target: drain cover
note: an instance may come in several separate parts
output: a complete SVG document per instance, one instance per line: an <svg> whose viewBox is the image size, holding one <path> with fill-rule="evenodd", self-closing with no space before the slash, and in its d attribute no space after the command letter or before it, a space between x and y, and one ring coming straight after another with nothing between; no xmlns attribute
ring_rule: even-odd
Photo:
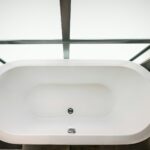
<svg viewBox="0 0 150 150"><path fill-rule="evenodd" d="M67 112L68 110L68 114L73 114L74 111L73 108L68 108Z"/></svg>
<svg viewBox="0 0 150 150"><path fill-rule="evenodd" d="M75 128L69 128L68 131L69 134L75 134L76 132Z"/></svg>

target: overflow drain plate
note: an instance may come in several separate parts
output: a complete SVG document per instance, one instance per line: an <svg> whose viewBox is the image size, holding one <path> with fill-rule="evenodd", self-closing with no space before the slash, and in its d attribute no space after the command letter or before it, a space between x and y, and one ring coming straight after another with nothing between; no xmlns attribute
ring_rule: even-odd
<svg viewBox="0 0 150 150"><path fill-rule="evenodd" d="M74 128L69 128L68 131L69 134L75 134L76 133L76 129Z"/></svg>

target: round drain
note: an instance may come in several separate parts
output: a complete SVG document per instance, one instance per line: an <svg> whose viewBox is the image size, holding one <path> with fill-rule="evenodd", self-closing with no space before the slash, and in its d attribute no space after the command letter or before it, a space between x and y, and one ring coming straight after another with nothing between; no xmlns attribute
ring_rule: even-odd
<svg viewBox="0 0 150 150"><path fill-rule="evenodd" d="M68 110L68 114L73 114L74 111L73 108L68 108L67 112Z"/></svg>

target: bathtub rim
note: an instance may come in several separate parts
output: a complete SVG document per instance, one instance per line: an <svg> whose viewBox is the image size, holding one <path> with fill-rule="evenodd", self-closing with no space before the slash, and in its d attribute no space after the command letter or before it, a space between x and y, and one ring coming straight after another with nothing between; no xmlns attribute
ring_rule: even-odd
<svg viewBox="0 0 150 150"><path fill-rule="evenodd" d="M140 131L135 133L124 135L109 136L108 134L107 136L101 135L60 135L20 135L5 131L0 130L0 140L12 144L17 144L30 145L28 144L35 145L130 145L139 143L146 140L150 138L150 124ZM96 139L98 140L95 140Z"/></svg>
<svg viewBox="0 0 150 150"><path fill-rule="evenodd" d="M0 67L0 75L1 75L10 70L21 67L43 67L51 67L49 66L56 67L92 67L90 66L97 67L119 67L126 68L132 70L141 75L149 80L150 80L150 72L142 66L139 64L134 63L134 62L122 60L18 60L20 61L15 61L7 63Z"/></svg>

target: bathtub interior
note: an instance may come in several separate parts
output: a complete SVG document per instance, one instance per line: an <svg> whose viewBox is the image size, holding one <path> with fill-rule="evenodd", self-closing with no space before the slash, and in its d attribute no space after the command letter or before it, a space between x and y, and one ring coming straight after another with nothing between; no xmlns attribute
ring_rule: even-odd
<svg viewBox="0 0 150 150"><path fill-rule="evenodd" d="M68 128L76 128L76 135L126 135L139 132L145 128L149 123L148 116L150 112L149 107L149 101L148 97L150 97L150 82L140 74L134 70L124 67L110 66L105 67L101 66L21 66L9 70L0 76L0 99L1 97L0 106L0 126L1 130L15 134L34 135L68 135ZM73 113L69 115L68 111L69 107L73 109Z"/></svg>

